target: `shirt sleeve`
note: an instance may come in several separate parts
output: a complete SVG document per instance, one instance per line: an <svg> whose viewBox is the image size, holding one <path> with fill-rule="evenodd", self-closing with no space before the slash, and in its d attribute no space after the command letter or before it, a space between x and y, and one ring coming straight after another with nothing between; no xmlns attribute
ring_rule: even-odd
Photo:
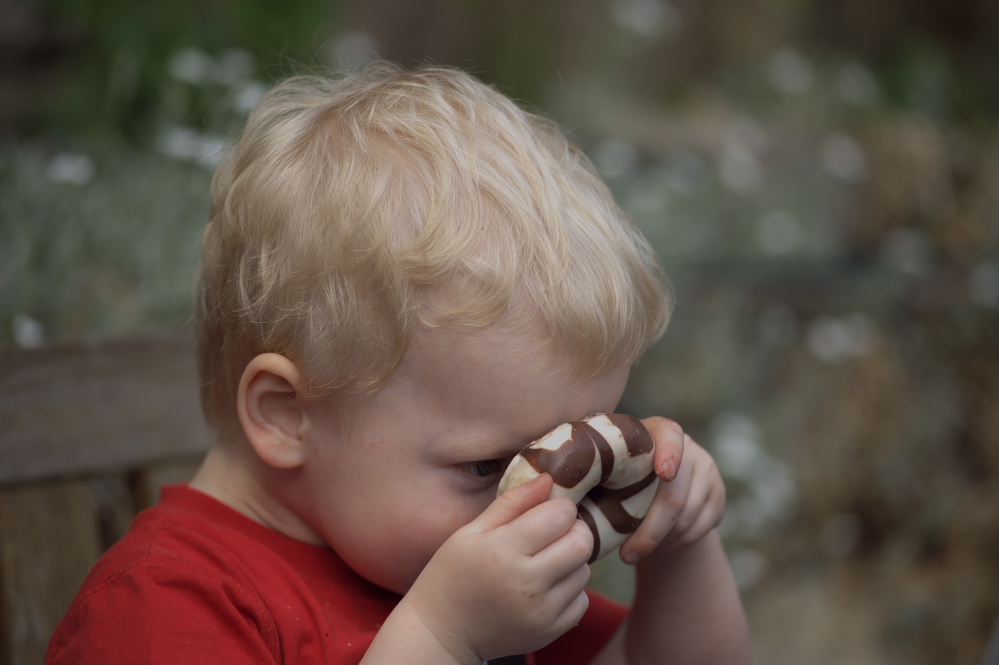
<svg viewBox="0 0 999 665"><path fill-rule="evenodd" d="M76 599L51 640L45 665L183 664L192 665L223 662L231 665L277 663L280 656L275 626L262 601L245 587L218 572L196 564L144 560L118 572Z"/></svg>
<svg viewBox="0 0 999 665"><path fill-rule="evenodd" d="M528 662L534 665L584 665L592 660L610 640L629 612L628 607L614 601L599 593L587 590L590 602L588 610L578 625L568 631L549 645L535 653Z"/></svg>

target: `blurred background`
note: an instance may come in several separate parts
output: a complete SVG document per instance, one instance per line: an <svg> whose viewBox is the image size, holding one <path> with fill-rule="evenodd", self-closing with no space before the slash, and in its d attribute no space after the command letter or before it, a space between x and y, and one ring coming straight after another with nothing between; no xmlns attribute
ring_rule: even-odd
<svg viewBox="0 0 999 665"><path fill-rule="evenodd" d="M187 326L196 260L215 154L237 134L247 111L275 79L316 66L357 67L376 56L410 64L429 61L460 66L560 122L580 142L658 251L673 282L677 303L670 330L637 367L620 410L672 416L715 455L729 487L729 510L721 530L751 619L757 663L978 663L999 612L999 6L988 0L557 0L547 2L463 0L209 0L139 3L126 0L0 0L0 346L32 348ZM595 584L626 601L630 570L612 562L600 564Z"/></svg>

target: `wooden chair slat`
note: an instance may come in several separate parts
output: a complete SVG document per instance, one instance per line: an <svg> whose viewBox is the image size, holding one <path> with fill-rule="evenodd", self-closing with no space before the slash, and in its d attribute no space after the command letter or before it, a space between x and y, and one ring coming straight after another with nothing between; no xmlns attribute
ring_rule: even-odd
<svg viewBox="0 0 999 665"><path fill-rule="evenodd" d="M188 331L91 344L75 344L32 350L0 350L0 485L71 475L130 468L165 459L204 454L212 437L200 414L194 344Z"/></svg>
<svg viewBox="0 0 999 665"><path fill-rule="evenodd" d="M98 507L89 480L70 480L0 488L0 616L3 622L0 637L0 661L14 665L36 665L42 662L52 633L71 603L79 587L101 553Z"/></svg>

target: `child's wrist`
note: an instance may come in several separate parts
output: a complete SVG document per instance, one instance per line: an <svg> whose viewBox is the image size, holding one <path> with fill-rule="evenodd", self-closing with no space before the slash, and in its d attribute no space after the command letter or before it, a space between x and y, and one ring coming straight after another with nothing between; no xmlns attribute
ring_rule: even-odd
<svg viewBox="0 0 999 665"><path fill-rule="evenodd" d="M375 641L362 663L366 663L367 657L374 649L376 653L384 646L384 656L395 656L385 658L385 662L393 662L428 663L448 665L481 665L482 661L471 648L444 634L425 620L416 606L404 597L389 616L379 631Z"/></svg>

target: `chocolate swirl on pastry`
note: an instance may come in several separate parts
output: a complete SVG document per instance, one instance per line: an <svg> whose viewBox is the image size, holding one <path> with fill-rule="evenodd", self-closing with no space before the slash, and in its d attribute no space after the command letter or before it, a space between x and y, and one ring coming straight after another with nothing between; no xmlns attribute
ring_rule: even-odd
<svg viewBox="0 0 999 665"><path fill-rule="evenodd" d="M579 517L589 526L594 538L594 549L590 564L616 549L637 529L652 503L659 481L653 470L654 441L650 433L638 419L624 414L594 414L578 422L564 423L526 447L514 458L500 482L498 495L545 473L551 474L555 484L549 498L568 497L577 504Z"/></svg>

